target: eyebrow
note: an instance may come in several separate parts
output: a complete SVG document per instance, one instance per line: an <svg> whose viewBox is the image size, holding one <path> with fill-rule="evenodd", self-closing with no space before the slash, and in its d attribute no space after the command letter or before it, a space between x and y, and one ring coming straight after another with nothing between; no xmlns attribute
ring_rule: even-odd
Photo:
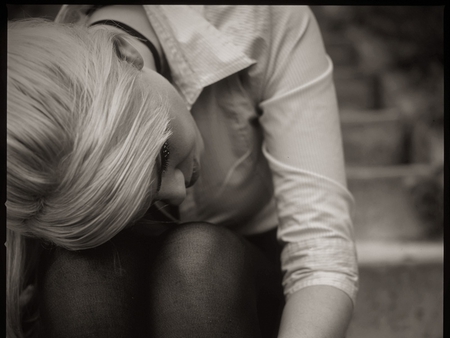
<svg viewBox="0 0 450 338"><path fill-rule="evenodd" d="M88 27L101 24L105 25L109 25L120 29L130 35L136 38L145 45L146 45L152 54L155 62L156 71L161 74L162 69L161 66L161 61L158 53L156 48L152 42L142 34L131 27L123 23L116 20L100 20L93 23Z"/></svg>

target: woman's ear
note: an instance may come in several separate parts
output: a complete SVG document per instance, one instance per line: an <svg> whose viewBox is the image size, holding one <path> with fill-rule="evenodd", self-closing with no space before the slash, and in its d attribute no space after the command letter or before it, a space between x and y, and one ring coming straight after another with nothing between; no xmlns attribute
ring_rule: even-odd
<svg viewBox="0 0 450 338"><path fill-rule="evenodd" d="M140 71L144 65L144 61L141 55L133 45L125 38L119 35L114 38L114 47L118 57L120 59L132 64Z"/></svg>

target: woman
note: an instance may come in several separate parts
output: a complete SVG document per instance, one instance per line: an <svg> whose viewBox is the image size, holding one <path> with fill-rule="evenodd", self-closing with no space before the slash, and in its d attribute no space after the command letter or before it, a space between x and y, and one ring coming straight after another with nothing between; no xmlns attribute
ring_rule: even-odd
<svg viewBox="0 0 450 338"><path fill-rule="evenodd" d="M12 23L9 30L8 51L8 184L7 210L8 220L8 300L10 317L17 327L18 296L28 281L26 276L32 268L34 252L26 252L29 236L72 250L92 248L108 240L142 216L156 196L176 204L184 196L183 188L194 183L196 168L202 147L202 142L195 124L172 87L159 75L120 59L121 55L114 50L127 43L126 38L101 30L95 32L80 28L67 27L38 21ZM166 187L160 192L161 175L179 180L180 184L174 189ZM171 140L176 151L169 151L168 137L175 132ZM174 166L181 169L174 172Z"/></svg>
<svg viewBox="0 0 450 338"><path fill-rule="evenodd" d="M277 314L268 304L277 303L277 258L276 232L283 247L282 260L286 301L278 336L343 336L349 320L357 286L356 264L350 217L351 198L346 189L338 120L330 61L325 55L316 23L308 8L183 6L112 6L97 8L77 6L64 9L58 20L82 23L138 37L139 41L133 41L120 52L130 61L140 54L144 66L158 70L171 82L182 96L205 140L205 152L200 160L202 171L196 184L189 189L178 210L181 221L205 221L217 223L233 230L202 225L177 227L146 247L155 247L155 261L145 270L150 272L150 282L133 289L150 290L150 308L136 313L149 313L153 319L146 318L150 328L163 336L234 336L258 336L258 330L270 334L266 324L278 331ZM86 269L99 254L89 254L82 258L70 256L66 265L90 277L101 280L114 266L99 273L94 268ZM121 263L131 277L135 258L143 256L132 239L113 242L121 257L132 257L127 264ZM83 307L96 308L95 315L102 314L103 327L126 326L125 309L108 320L92 293ZM55 268L51 257L44 292L64 275ZM119 289L134 283L116 277L104 290ZM70 320L53 315L47 314L47 322L69 324ZM120 291L115 298L136 298L140 295ZM61 295L52 301L59 304L74 301ZM45 309L52 308L49 294L44 294ZM161 189L172 186L172 179L163 179ZM156 281L151 278L164 275L172 277ZM99 263L95 267L106 265L104 259L96 259ZM73 291L73 280L64 286ZM233 276L231 285L224 276ZM80 305L58 312L63 314ZM246 236L243 241L235 232ZM82 322L86 323L88 316L82 316ZM128 303L126 309L137 307ZM275 258L275 264L267 260ZM118 308L110 304L107 308Z"/></svg>
<svg viewBox="0 0 450 338"><path fill-rule="evenodd" d="M132 225L155 227L155 221L149 220L151 213L141 218L155 198L177 205L184 199L186 188L195 183L203 144L197 128L181 99L169 83L156 73L142 68L142 63L129 58L121 52L129 42L126 37L102 29L90 30L38 21L12 23L9 28L8 53L8 238L8 337L22 336L24 328L45 337L74 335L120 337L146 336L152 332L168 338L173 320L163 320L159 312L163 309L170 310L171 304L163 298L159 301L154 293L168 294L165 286L178 280L172 267L178 264L190 275L195 275L194 262L182 247L196 242L196 249L209 254L221 247L233 255L218 256L215 279L226 276L229 291L232 283L266 275L271 271L262 265L260 271L248 271L250 257L255 263L266 258L226 230L203 224L187 224L153 238L142 240L126 229ZM230 334L241 334L243 330L258 331L256 312L246 325L228 321L231 312L246 312L240 306L241 302L256 295L223 295L220 305L224 306L228 299L236 301L221 319ZM100 321L114 320L114 316L96 310L96 318L82 305L89 294L109 301L107 311L118 308L117 326L103 328ZM105 290L119 286L121 292L133 293L132 289L147 279L151 281L151 295L142 287L132 296L144 298L141 302L119 299L121 294L105 296ZM96 266L96 271L106 271L113 279L94 280L88 269L85 281L81 273L84 264L76 265L76 260L88 255L90 266L106 253ZM206 283L204 289L195 285L195 290L212 292L216 284ZM219 247L211 248L208 241L219 236L222 243ZM85 287L88 282L88 293L77 297L76 287ZM75 298L67 304L56 302L61 295ZM243 261L227 268L229 258ZM151 319L156 325L146 328L142 323ZM142 255L143 261L136 265L136 254ZM54 319L61 312L63 321ZM232 279L233 272L243 277ZM71 327L64 319L71 317ZM73 282L71 291L64 288ZM93 321L90 329L86 317ZM242 285L234 289L246 290ZM39 311L32 307L38 303ZM205 308L195 311L199 315ZM257 283L264 287L266 281ZM82 253L69 253L74 250Z"/></svg>

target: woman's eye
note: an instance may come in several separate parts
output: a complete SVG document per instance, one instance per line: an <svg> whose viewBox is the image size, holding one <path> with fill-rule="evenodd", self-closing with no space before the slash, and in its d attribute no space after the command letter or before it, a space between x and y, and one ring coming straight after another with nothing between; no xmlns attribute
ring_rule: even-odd
<svg viewBox="0 0 450 338"><path fill-rule="evenodd" d="M161 171L163 174L166 170L168 166L169 160L170 150L169 145L167 140L163 145L161 151Z"/></svg>

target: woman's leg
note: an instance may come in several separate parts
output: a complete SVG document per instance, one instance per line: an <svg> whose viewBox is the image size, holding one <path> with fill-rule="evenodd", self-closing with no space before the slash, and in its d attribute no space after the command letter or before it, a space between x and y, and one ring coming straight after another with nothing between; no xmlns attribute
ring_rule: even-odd
<svg viewBox="0 0 450 338"><path fill-rule="evenodd" d="M246 240L221 227L197 223L178 226L160 237L143 239L132 234L123 233L101 247L73 253L62 249L54 249L47 255L40 281L41 337L48 337L217 337L271 337L265 324L278 319L280 281L276 270L264 255Z"/></svg>
<svg viewBox="0 0 450 338"><path fill-rule="evenodd" d="M146 337L145 318L146 306L142 292L145 288L145 275L142 270L143 264L148 256L146 252L147 241L142 241L136 236L125 231L103 245L94 249L73 252L58 248L45 251L38 282L40 318L39 323L39 336L45 338L59 337L63 338L82 337Z"/></svg>
<svg viewBox="0 0 450 338"><path fill-rule="evenodd" d="M167 234L151 270L149 303L151 307L149 314L151 337L218 337L275 337L278 329L277 323L281 312L283 299L280 276L274 264L252 244L243 238L224 228L208 224L194 224L181 225Z"/></svg>

